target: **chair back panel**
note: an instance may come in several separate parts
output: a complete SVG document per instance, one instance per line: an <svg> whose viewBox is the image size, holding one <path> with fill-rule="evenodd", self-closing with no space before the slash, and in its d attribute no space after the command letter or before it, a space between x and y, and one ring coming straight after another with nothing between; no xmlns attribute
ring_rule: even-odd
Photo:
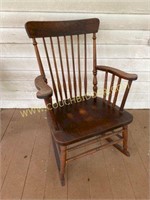
<svg viewBox="0 0 150 200"><path fill-rule="evenodd" d="M56 102L60 101L78 96L82 96L87 95L88 91L88 80L87 75L88 69L88 65L87 58L93 59L93 66L89 66L95 77L94 73L96 70L96 32L98 31L99 23L99 19L87 19L83 20L56 22L27 22L26 27L27 32L29 36L33 39L33 43L35 50L41 74L45 77L45 72L44 68L46 67L43 61L46 57L48 67L50 72L51 82L55 96ZM96 77L93 80L94 85L97 82ZM90 34L91 38L86 35ZM87 43L87 40L91 40ZM91 41L93 37L93 42ZM92 82L90 85L92 86Z"/></svg>
<svg viewBox="0 0 150 200"><path fill-rule="evenodd" d="M26 23L25 27L27 31L29 37L32 38L49 37L72 35L84 34L91 33L95 33L98 31L99 23L99 19L95 18L91 18L93 19L74 20L68 21L30 21Z"/></svg>

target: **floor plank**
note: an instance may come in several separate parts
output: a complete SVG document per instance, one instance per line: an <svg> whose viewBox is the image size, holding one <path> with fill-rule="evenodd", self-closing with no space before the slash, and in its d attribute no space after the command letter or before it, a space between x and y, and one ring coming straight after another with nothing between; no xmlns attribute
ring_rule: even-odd
<svg viewBox="0 0 150 200"><path fill-rule="evenodd" d="M44 199L67 199L67 169L66 172L65 176L66 180L66 185L62 187L60 183L59 177L58 175L58 171L55 159L52 144L52 140L50 143L50 148L48 160L48 164L47 168L46 179L45 190Z"/></svg>
<svg viewBox="0 0 150 200"><path fill-rule="evenodd" d="M73 161L70 161L68 164L68 199L90 199L90 187L89 182L90 178L88 174L87 167L87 158L85 157L81 158ZM78 154L81 151L77 150L74 152L70 152L70 155L68 156L73 156Z"/></svg>
<svg viewBox="0 0 150 200"><path fill-rule="evenodd" d="M15 109L1 109L0 116L1 114L0 120L1 118L1 127L0 138L0 142L4 136L8 126L9 126L9 124L12 118L15 111Z"/></svg>
<svg viewBox="0 0 150 200"><path fill-rule="evenodd" d="M149 126L150 116L150 109L146 109L142 110L130 110L130 111L134 116L134 118L138 120L140 124L144 131L147 130L149 131L150 126L149 128L148 124Z"/></svg>
<svg viewBox="0 0 150 200"><path fill-rule="evenodd" d="M48 129L48 125L46 117L46 112L42 113L41 112L40 126L41 128L37 131L36 136L36 140L35 142L31 160L25 183L25 185L24 190L22 195L22 199L43 199L44 195L45 185L47 168L49 156L50 140L50 130Z"/></svg>
<svg viewBox="0 0 150 200"><path fill-rule="evenodd" d="M143 110L129 110L131 114L132 113L134 117L134 121L133 122L136 120L141 128L143 133L145 133L141 136L146 137L147 140L149 137L150 125L149 127L150 119L150 109L145 109Z"/></svg>
<svg viewBox="0 0 150 200"><path fill-rule="evenodd" d="M3 138L1 142L0 148L1 158L1 175L0 188L1 188L3 184L5 179L10 165L13 159L14 154L15 150L16 147L21 134L21 131L23 126L23 122L22 120L19 121L19 120L20 118L20 113L16 111L15 112L8 127L4 137ZM7 113L9 113L8 111ZM18 120L19 122L18 124Z"/></svg>
<svg viewBox="0 0 150 200"><path fill-rule="evenodd" d="M149 134L146 133L146 129L143 127L149 127L148 124L143 126L143 122L144 124L146 120L147 122L147 124L149 119L147 119L148 115L148 109L147 111L143 110L144 111L139 110L137 111L132 111L132 112L134 119L133 123L130 126L131 130L131 134L134 141L137 147L137 149L142 160L145 168L147 171L148 174L149 170L149 157L150 159L149 150ZM141 114L143 115L143 119L141 118Z"/></svg>
<svg viewBox="0 0 150 200"><path fill-rule="evenodd" d="M130 181L132 185L132 187L136 197L136 199L148 199L150 198L149 193L149 177L146 171L140 156L136 145L132 138L132 136L131 134L133 130L132 126L130 124L129 129L129 145L128 143L130 154L130 158L123 156L123 158L128 174Z"/></svg>
<svg viewBox="0 0 150 200"><path fill-rule="evenodd" d="M47 170L46 179L45 192L44 199L50 200L51 199L67 199L67 182L66 185L62 187L60 183L60 180L59 179L57 167L55 161L54 154L53 156L54 152L53 153L52 149L51 149L48 161L48 165Z"/></svg>
<svg viewBox="0 0 150 200"><path fill-rule="evenodd" d="M20 137L18 141L17 142L13 157L13 159L7 173L1 192L1 198L4 199L20 199L23 191L25 178L26 176L32 153L34 146L36 135L36 133L39 128L40 117L39 113L34 115L28 115L28 117L24 118L20 116L17 122L19 125L18 121L22 121L23 125L21 131ZM16 129L13 131L15 132L11 134L15 134ZM19 113L19 110L15 111Z"/></svg>
<svg viewBox="0 0 150 200"><path fill-rule="evenodd" d="M90 182L90 193L91 199L113 199L113 196L110 183L106 166L104 157L102 151L100 151L95 154L93 154L87 157L88 167L88 171Z"/></svg>
<svg viewBox="0 0 150 200"><path fill-rule="evenodd" d="M125 166L122 159L122 155L118 150L113 147L106 148L108 149L103 150L104 155L107 169L110 182L114 199L135 199L135 197L134 193L132 189L132 186L129 179Z"/></svg>
<svg viewBox="0 0 150 200"><path fill-rule="evenodd" d="M67 167L66 172L66 185L62 187L59 180L57 168L51 143L50 132L44 112L35 114L22 118L19 110L15 110L14 113L8 109L3 116L3 132L5 132L1 142L1 199L54 199L133 199L150 199L149 192L149 170L148 165L150 156L149 155L149 110L130 110L134 117L134 121L129 127L129 149L131 156L127 157L113 147L110 147L95 154L70 162Z"/></svg>

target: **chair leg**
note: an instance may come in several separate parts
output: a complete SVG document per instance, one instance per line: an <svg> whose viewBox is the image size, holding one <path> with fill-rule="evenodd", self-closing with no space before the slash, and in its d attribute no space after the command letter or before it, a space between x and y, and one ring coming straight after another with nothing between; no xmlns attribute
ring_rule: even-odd
<svg viewBox="0 0 150 200"><path fill-rule="evenodd" d="M124 125L122 134L123 138L123 151L125 155L130 156L130 154L127 149L129 147L127 146L128 140L128 126L125 126Z"/></svg>
<svg viewBox="0 0 150 200"><path fill-rule="evenodd" d="M128 128L129 127L125 126L124 125L122 134L123 140L123 149L122 146L118 144L114 144L113 146L117 149L124 154L129 157L130 155L130 154L127 149L128 135ZM109 142L113 142L114 141L110 138L105 139Z"/></svg>
<svg viewBox="0 0 150 200"><path fill-rule="evenodd" d="M65 184L65 178L64 178L66 163L66 147L64 146L59 146L57 149L57 147L54 139L52 135L52 140L54 151L56 162L58 168L60 180L61 181L61 185L64 186ZM60 152L58 152L58 148L59 148Z"/></svg>
<svg viewBox="0 0 150 200"><path fill-rule="evenodd" d="M60 177L61 185L64 186L65 184L65 176L64 178L66 163L66 147L64 146L60 146Z"/></svg>
<svg viewBox="0 0 150 200"><path fill-rule="evenodd" d="M58 167L58 171L60 171L60 160L58 150L56 146L55 140L54 139L52 135L52 141L54 152L55 157L57 166Z"/></svg>

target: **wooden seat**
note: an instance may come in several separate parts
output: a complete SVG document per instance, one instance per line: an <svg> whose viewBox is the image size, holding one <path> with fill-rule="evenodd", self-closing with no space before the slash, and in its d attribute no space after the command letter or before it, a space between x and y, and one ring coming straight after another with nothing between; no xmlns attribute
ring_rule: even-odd
<svg viewBox="0 0 150 200"><path fill-rule="evenodd" d="M35 80L35 85L38 89L37 98L44 99L47 110L47 117L52 137L52 141L61 183L63 186L65 183L65 167L68 162L97 151L112 145L127 156L130 156L127 148L128 132L127 125L132 122L132 115L125 111L124 108L132 82L137 79L137 75L127 73L112 67L100 65L97 64L97 57L96 34L99 29L100 20L96 18L89 19L64 21L39 21L27 22L25 26L28 36L32 38L36 56L40 72L40 74ZM89 149L83 152L71 157L68 156L68 152L96 143L98 142L98 146ZM105 140L105 143L99 142L101 140ZM122 141L122 145L118 144Z"/></svg>
<svg viewBox="0 0 150 200"><path fill-rule="evenodd" d="M95 99L91 98L90 99L69 105L64 105L63 107L59 107L55 109L54 110L55 115L59 128L60 132L55 132L54 136L57 142L62 145L67 145L95 136L102 134L111 130L114 129L121 127L128 124L132 122L133 118L131 114L127 112L120 113L118 109L112 109L111 107L104 103L102 99L97 97L96 102Z"/></svg>

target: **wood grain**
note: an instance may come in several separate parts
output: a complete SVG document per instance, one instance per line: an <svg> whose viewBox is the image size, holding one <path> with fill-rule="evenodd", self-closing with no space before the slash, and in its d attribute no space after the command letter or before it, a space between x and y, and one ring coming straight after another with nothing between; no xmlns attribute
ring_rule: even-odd
<svg viewBox="0 0 150 200"><path fill-rule="evenodd" d="M90 18L95 17L100 19L101 21L101 30L149 30L149 22L150 17L147 13L147 15L143 15L137 14L138 15L131 14L127 15L119 14L108 14L78 13L65 13L61 12L57 13L39 12L30 12L30 16L28 12L11 12L7 11L2 13L2 19L0 22L0 27L13 28L19 27L17 28L23 28L25 23L28 21L36 21L41 20L39 21L50 20L55 20L82 19Z"/></svg>
<svg viewBox="0 0 150 200"><path fill-rule="evenodd" d="M133 114L135 118L135 123L133 124L134 128L131 132L132 136L133 139L136 144L137 148L138 151L145 168L148 174L149 172L149 159L148 161L149 155L149 138L148 134L145 134L145 130L146 130L143 125L142 123L141 125L141 120L139 121L138 119L140 115L139 114L139 110L138 112L133 110L134 111L131 111ZM144 116L144 111L143 113L143 117L142 121L144 122L144 121L149 119L149 117L148 115L146 120ZM145 113L148 114L148 112Z"/></svg>
<svg viewBox="0 0 150 200"><path fill-rule="evenodd" d="M104 103L103 99L98 97L85 102L81 102L77 104L72 104L72 106L59 106L62 107L49 112L48 118L50 130L52 127L53 133L52 137L55 156L57 163L61 185L65 186L65 172L66 162L76 159L76 158L98 150L104 147L110 146L113 143L115 147L122 148L117 143L123 140L123 148L122 153L129 155L127 151L127 132L124 131L123 138L114 141L109 138L108 139L109 144L83 152L71 158L67 158L66 152L67 146L99 135L102 135L117 128L121 127L125 130L125 126L131 123L133 119L132 115L124 110L125 103L127 98L132 81L137 79L137 74L128 74L114 68L104 67L97 66L97 51L96 38L96 34L98 31L100 20L97 18L93 18L89 19L76 20L62 21L30 21L26 22L25 27L28 36L33 39L33 43L41 75L46 78L41 60L42 57L45 57L43 53L43 49L39 52L40 45L37 46L37 38L43 38L45 51L49 66L50 66L46 45L45 38L49 36L53 60L56 74L57 86L60 95L59 101L63 102L64 99L62 91L62 87L67 85L61 84L64 80L64 73L62 61L62 57L59 36L69 36L71 44L71 53L73 72L74 94L75 98L77 95L77 83L79 86L79 93L81 97L82 88L81 83L80 58L80 49L82 53L83 45L80 45L79 35L92 33L93 44L92 49L87 52L93 55L93 88L94 96L97 96L97 70L101 69L102 70L112 74L109 98L104 102L110 106L112 93L111 88L113 87L115 75L121 78L128 80L128 88L127 85L123 95L123 99L118 111L114 106L113 111L108 107L103 105ZM63 81L60 80L56 58L59 54L61 67L63 78L62 76ZM77 82L76 78L75 57L78 57L78 72L79 78ZM58 49L56 52L56 48L54 45L52 37L57 37ZM45 98L46 107L50 103L52 103L52 99ZM77 45L74 44L74 35L77 35ZM99 112L94 112L99 108L100 108ZM36 88L41 90L41 86ZM120 110L123 115L120 115ZM45 90L44 86L42 90ZM56 95L57 103L58 101L57 97ZM66 92L66 87L64 89ZM84 124L88 121L88 123Z"/></svg>
<svg viewBox="0 0 150 200"><path fill-rule="evenodd" d="M148 43L149 35L149 31L137 30L103 30L99 29L101 30L97 33L97 44L103 44L107 45L109 44L118 45L116 44L123 45L147 45ZM24 28L0 28L0 43L16 43L21 44L25 43L26 44L31 43L26 34L24 30ZM89 44L89 40L88 39L92 36L88 36L87 34L87 44ZM83 40L81 40L81 43L83 43ZM69 42L68 40L67 43Z"/></svg>
<svg viewBox="0 0 150 200"><path fill-rule="evenodd" d="M22 196L22 199L41 199L44 197L46 178L47 180L47 170L49 159L49 154L50 138L51 138L49 129L48 129L46 117L46 112L41 112L41 114L40 123L41 123L43 128L42 131L39 129L36 134L36 138L37 137L35 142L31 160L28 172L27 177L25 181L24 188Z"/></svg>
<svg viewBox="0 0 150 200"><path fill-rule="evenodd" d="M8 70L11 74L5 72L1 75L4 81L0 82L3 90L8 91L8 94L4 93L4 98L7 96L6 102L2 102L2 107L19 107L19 105L23 107L28 106L43 105L42 103L38 102L31 103L26 100L25 94L21 93L22 97L18 97L18 91L20 91L22 87L26 87L25 92L34 100L34 94L29 92L34 90L32 81L26 82L26 85L18 85L20 79L22 79L24 73L26 81L26 71L31 71L31 77L35 77L37 69L37 63L35 59L33 49L24 29L24 24L30 20L55 20L82 19L96 17L101 20L101 27L99 32L97 35L97 42L99 46L98 53L98 64L103 64L118 68L127 71L138 71L139 77L147 81L138 82L139 90L137 85L133 89L134 96L140 92L148 91L149 84L145 75L141 74L149 71L150 59L148 52L149 48L148 44L149 38L149 23L150 19L148 1L146 0L134 0L130 2L124 0L118 1L114 0L105 2L102 0L95 0L86 2L86 0L72 0L70 1L64 0L63 5L61 0L57 0L57 4L54 0L49 1L45 0L39 0L35 3L31 1L11 1L5 0L0 8L2 20L0 22L0 40L2 52L2 58L0 70L4 71ZM147 100L149 98L138 97L136 103L130 102L128 107L147 108L150 106ZM88 66L92 66L92 57L87 60ZM88 41L89 36L87 39L87 47L88 53L92 55L88 49L90 44ZM48 69L44 57L44 65L46 69ZM16 93L10 94L12 90L16 90ZM14 98L22 98L21 102ZM21 76L18 72L15 71L23 71ZM91 67L87 67L87 71L89 71ZM80 43L84 43L82 39ZM81 72L83 68L81 64ZM12 102L10 98L14 99ZM65 58L61 59L64 61ZM13 86L10 84L14 83Z"/></svg>
<svg viewBox="0 0 150 200"><path fill-rule="evenodd" d="M106 167L106 164L104 156L102 151L100 151L95 154L91 155L87 157L87 167L89 180L90 188L90 195L91 199L113 199L112 189L110 183L109 177L108 175L108 171ZM92 158L92 163L91 161Z"/></svg>
<svg viewBox="0 0 150 200"><path fill-rule="evenodd" d="M137 59L133 58L127 59L123 58L109 59L100 59L98 56L97 60L97 64L111 66L121 70L128 71L135 71L138 73L143 71L148 72L149 70L150 63L150 59ZM3 71L26 71L24 70L31 71L37 71L38 69L37 62L35 58L23 57L12 57L14 58L9 57L5 58L6 57L2 57L1 60L2 65L0 66L0 70ZM87 66L87 71L91 71L90 65L91 67L92 65L92 59L88 59ZM48 70L46 58L42 60L43 61L45 69ZM84 65L81 65L81 70L83 70ZM56 60L58 64L58 57ZM63 63L65 59L66 58L63 59ZM69 62L70 64L70 60L69 58ZM75 58L75 62L77 62L76 60ZM21 66L20 64L21 62ZM70 70L72 70L71 68Z"/></svg>
<svg viewBox="0 0 150 200"><path fill-rule="evenodd" d="M6 131L13 116L15 111L15 109L5 110L7 109L1 109L0 112L1 125L0 140L1 141L4 136Z"/></svg>
<svg viewBox="0 0 150 200"><path fill-rule="evenodd" d="M111 59L117 58L115 59L127 59L138 58L149 59L150 57L148 52L149 46L141 45L114 45L97 45L97 57L100 59L104 59L108 58L108 59L112 58ZM14 57L18 57L22 58L26 57L33 58L35 57L35 53L34 53L32 45L28 44L0 44L0 48L2 49L2 57L10 57L8 58ZM88 45L88 47L87 51L89 56L88 57L90 60L92 57L92 45ZM41 57L45 57L44 47L39 44L40 51L41 55ZM76 45L74 45L75 49L75 58L77 58L76 49L77 49ZM83 52L84 47L85 46L81 45L81 51ZM63 56L62 54L62 58L66 58ZM81 55L81 58L83 58L83 55ZM58 52L59 51L56 51L56 55Z"/></svg>
<svg viewBox="0 0 150 200"><path fill-rule="evenodd" d="M67 167L68 173L68 199L90 199L90 188L89 181L90 179L88 175L87 166L87 161L86 157L79 159L77 163L77 161L73 161L68 164L68 169ZM73 156L82 151L76 150L76 152L71 152L70 151L69 156ZM81 149L84 151L85 151L85 148ZM82 171L81 173L81 169L85 169ZM74 184L76 184L76 187L74 187ZM77 175L80 174L80 176ZM84 188L83 186L84 184Z"/></svg>
<svg viewBox="0 0 150 200"><path fill-rule="evenodd" d="M35 99L32 99L32 102L26 99L17 99L9 101L11 100L9 99L4 99L6 100L2 101L3 104L3 108L31 108L29 107L37 108L37 107L41 108L45 108L44 102L41 102L39 99L38 101L35 97ZM136 99L136 102L134 97L134 104L132 100L131 102L128 101L125 106L126 110L127 108L130 109L137 109L135 108L144 109L149 109L150 104L149 101L148 101L144 99L140 102L140 101ZM138 99L142 99L140 98L146 93L143 93L141 97ZM136 93L135 96L136 98ZM130 96L129 97L130 99Z"/></svg>
<svg viewBox="0 0 150 200"><path fill-rule="evenodd" d="M29 148L30 139L35 137L35 131L32 130L33 125L39 122L39 116L37 120L37 115L32 115L32 125L30 124L31 118L30 117L24 121L24 119L20 118L20 110L16 110L12 119L11 120L1 144L2 157L1 162L2 169L1 174L1 178L4 177L4 168L8 171L3 180L2 195L1 199L10 199L18 197L19 199L21 192L23 195L23 199L77 199L117 199L150 199L147 169L145 167L139 152L140 145L145 145L145 140L141 138L147 137L144 126L148 126L149 110L135 110L131 111L135 117L135 119L131 126L129 126L129 150L131 155L130 158L123 155L112 147L97 153L84 159L77 160L76 162L69 165L68 175L72 177L69 178L68 186L61 187L57 176L56 164L54 161L54 157L49 138L50 134L44 112L40 120L43 126L43 130L38 129L36 133L36 138L34 147L28 171L28 173L24 173L22 164L28 162L29 156L27 152ZM135 141L133 137L135 131L140 128L140 133ZM22 187L22 180L26 180L25 187ZM29 129L25 132L25 127L29 123ZM7 114L9 118L9 108ZM17 170L19 165L21 169ZM27 155L27 158L22 157ZM147 161L150 159L147 156ZM21 159L25 160L23 163Z"/></svg>
<svg viewBox="0 0 150 200"><path fill-rule="evenodd" d="M35 115L38 117L34 117L30 115L28 118L21 118L20 112L18 110L16 117L16 124L19 128L15 129L8 134L8 139L6 136L3 141L3 142L7 141L10 136L11 140L11 146L13 141L15 142L14 143L12 151L10 151L10 147L4 145L4 148L8 150L9 149L11 155L9 155L11 158L11 164L7 170L7 175L5 179L3 186L2 184L1 197L3 199L10 199L12 198L17 199L21 198L23 189L24 187L24 181L25 181L29 166L36 137L36 131L39 129L40 115ZM20 118L22 122L19 125L18 121ZM32 126L34 122L35 126ZM16 134L17 138L15 136ZM20 128L21 130L18 129Z"/></svg>
<svg viewBox="0 0 150 200"><path fill-rule="evenodd" d="M147 174L147 169L146 171L142 161L137 148L138 146L134 140L132 138L132 132L135 131L133 124L129 127L129 151L132 152L130 159L126 159L128 158L124 156L123 158L125 166L126 169L135 195L136 199L149 199L149 186L148 188L149 182L149 178ZM135 121L135 127L138 122L139 121ZM137 165L134 163L138 163ZM148 156L147 159L149 160ZM139 138L142 139L142 138L143 137ZM140 115L140 110L139 113Z"/></svg>
<svg viewBox="0 0 150 200"><path fill-rule="evenodd" d="M1 71L1 74L0 81L31 81L37 76L40 74L38 71L33 71L31 74L31 71L23 71L25 72L19 71ZM141 72L137 74L139 75L138 82L147 82L148 85L149 81L149 74L146 72ZM88 71L87 75L88 79L88 83L91 82L92 78L92 70L90 71ZM104 72L100 72L99 70L97 77L103 78ZM49 73L48 75L48 71L46 71L47 78L49 82L50 83L51 83L51 79ZM130 73L136 73L136 71L127 71ZM81 72L81 76L85 77L84 76L84 72ZM99 81L100 80L99 78L98 82L98 84L102 82ZM61 73L59 70L59 75L61 75ZM66 71L65 73L65 77L67 75ZM73 76L73 74L71 74L71 79ZM60 80L62 80L62 77L60 77ZM55 76L56 78L56 75Z"/></svg>
<svg viewBox="0 0 150 200"><path fill-rule="evenodd" d="M148 13L149 15L148 1L146 0L134 0L130 2L123 0L118 2L114 0L105 2L102 0L96 1L98 0L89 1L87 5L85 0L71 0L73 1L69 2L66 0L63 1L63 5L61 0L57 0L57 5L54 0L52 0L49 2L45 0L43 1L39 0L36 4L33 2L27 1L25 5L23 1L15 2L11 2L7 0L4 1L1 10L4 11L8 10L13 11L30 11L55 12L62 12L62 10L65 14L69 10L71 12L84 13L114 13L129 14L133 13L138 14L136 13L144 14Z"/></svg>
<svg viewBox="0 0 150 200"><path fill-rule="evenodd" d="M132 186L129 179L124 163L122 161L122 156L119 151L118 151L115 149L110 147L109 149L103 150L106 166L107 172L108 170L108 175L110 182L111 187L114 199L123 199L121 198L130 199L135 199L135 197L134 193L132 189ZM129 157L128 159L130 159ZM121 181L121 185L120 183Z"/></svg>
<svg viewBox="0 0 150 200"><path fill-rule="evenodd" d="M33 93L34 98L37 91L32 80L21 80L22 84L20 86L20 80L9 80L9 79L1 82L0 89L1 92L4 92L5 95L7 91L9 97L9 92L14 92L15 95L15 92L22 92L22 95L24 90L24 96L27 91L28 95L29 93ZM149 94L149 84L145 81L137 81L133 86L131 89L132 93L139 95L137 94L139 93L145 93ZM100 92L103 86L103 82L101 81L100 80L98 84L99 92ZM8 88L10 89L6 91L6 88ZM92 80L89 76L90 81ZM148 98L148 97L149 96L145 97ZM90 90L89 93L91 90L90 88ZM17 97L20 98L22 97Z"/></svg>
<svg viewBox="0 0 150 200"><path fill-rule="evenodd" d="M45 184L44 199L67 199L67 191L68 193L67 183L63 188L60 184L58 173L58 172L55 160L54 153L52 146L52 141L50 136L49 140L50 142L50 146L46 147L49 148L48 160L46 172L46 180ZM45 131L51 133L49 130L48 124L45 123ZM66 179L67 177L67 168L66 170Z"/></svg>

